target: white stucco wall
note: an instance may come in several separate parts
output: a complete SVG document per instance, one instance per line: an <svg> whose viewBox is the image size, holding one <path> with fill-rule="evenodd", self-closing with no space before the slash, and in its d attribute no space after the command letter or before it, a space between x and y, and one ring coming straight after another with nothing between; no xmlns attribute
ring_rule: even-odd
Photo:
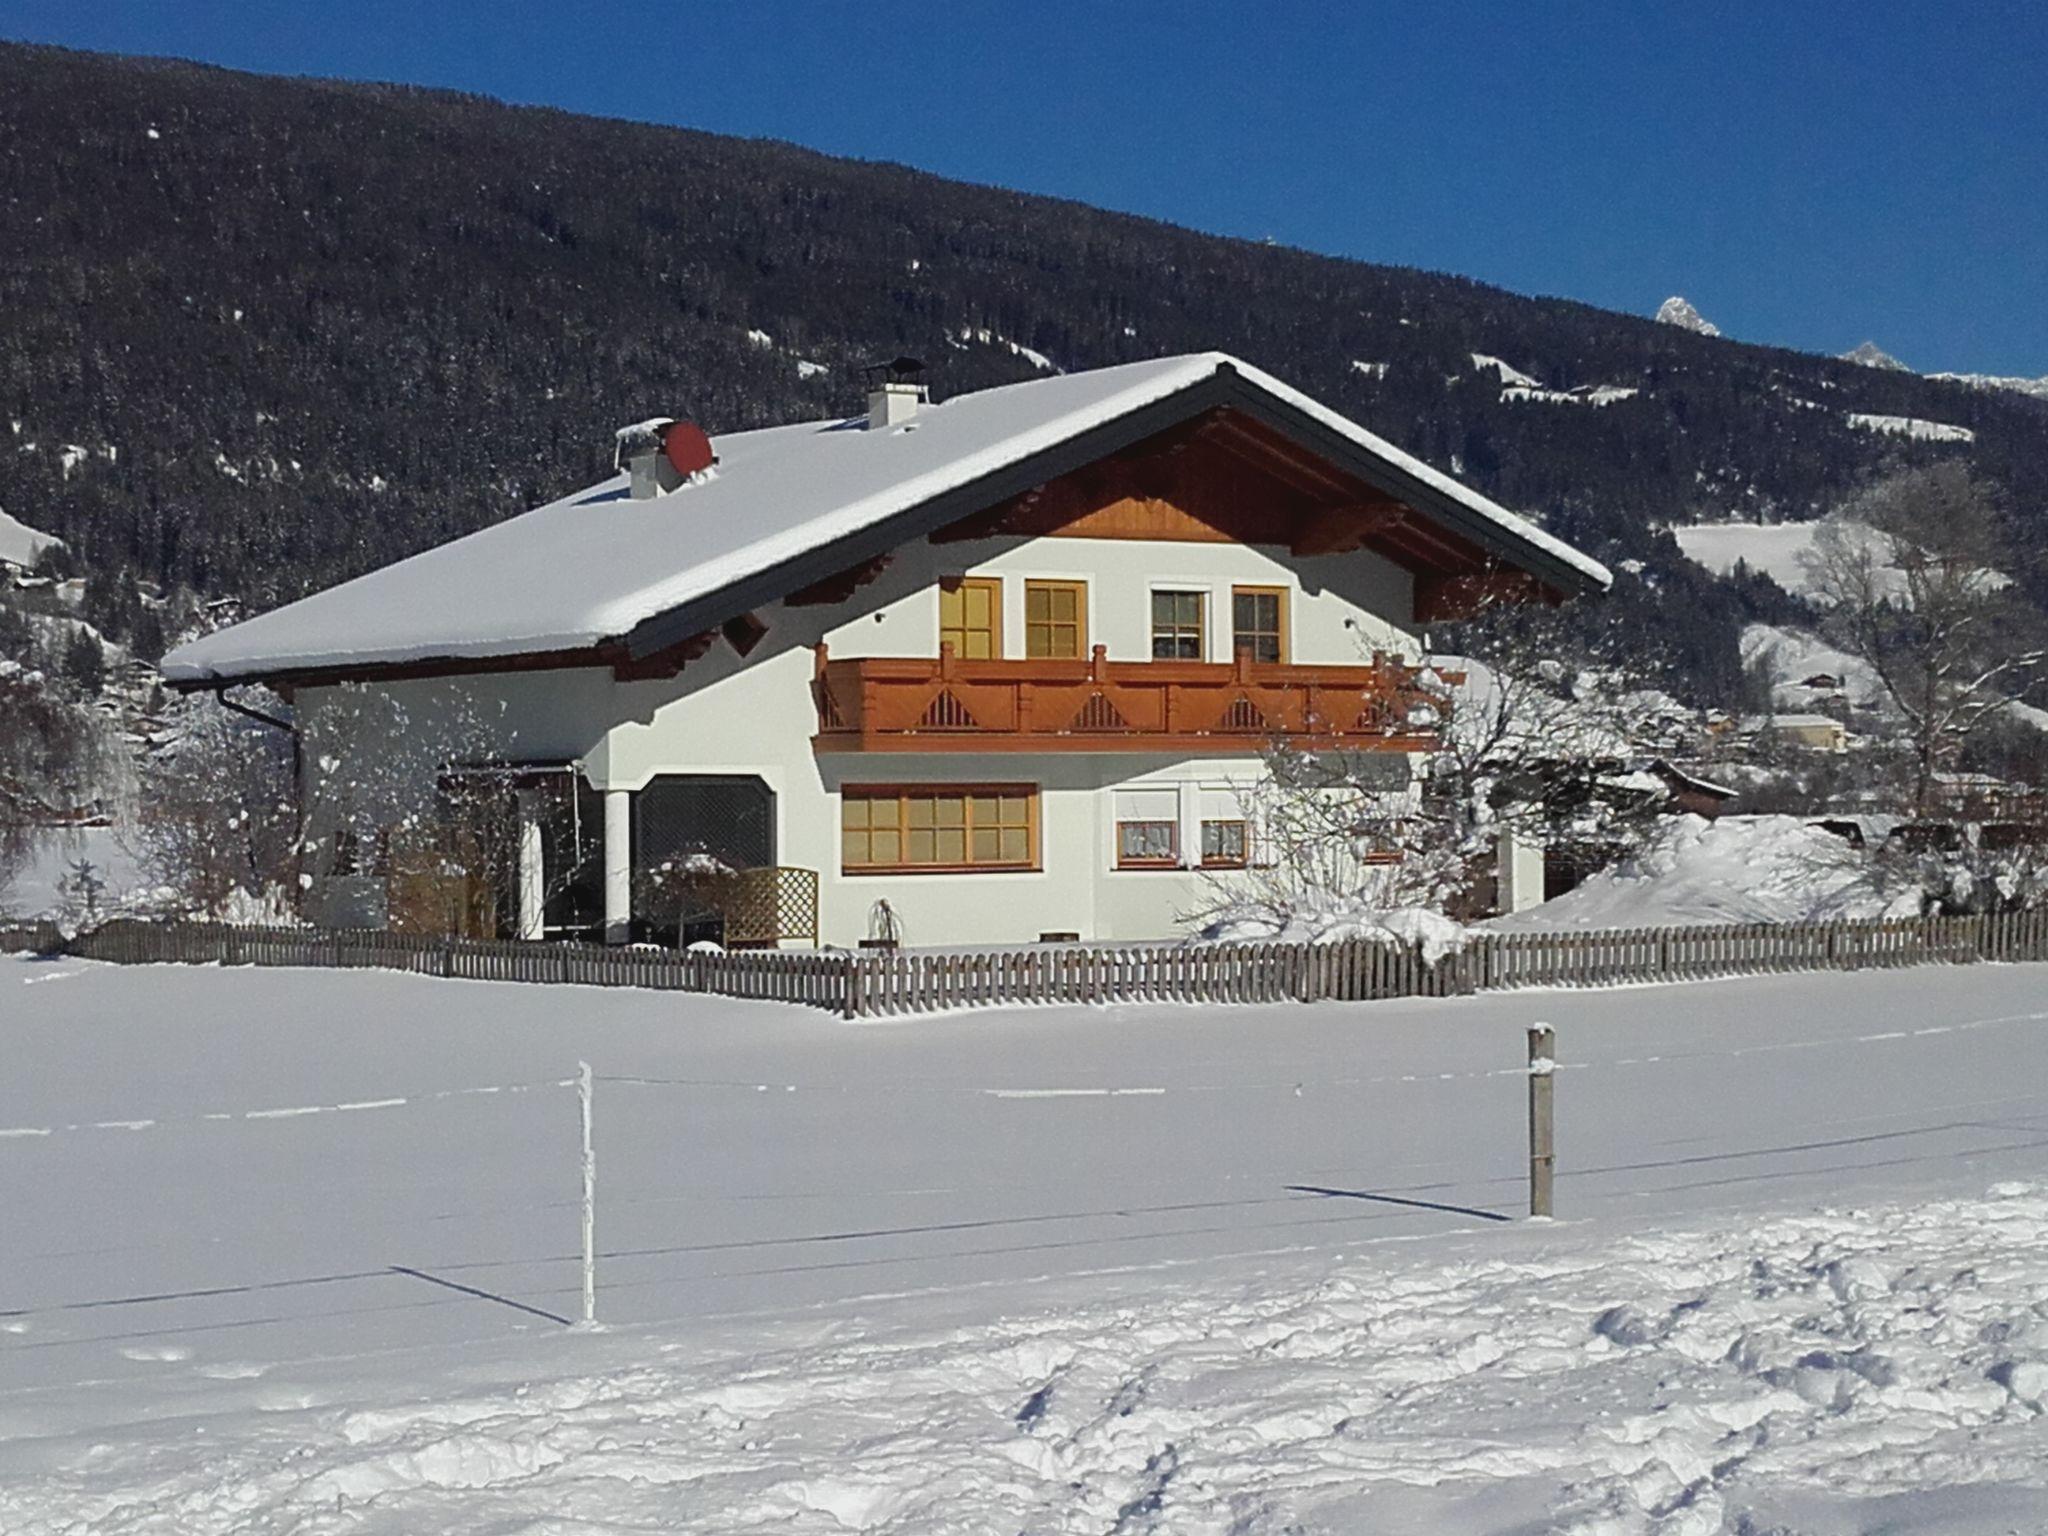
<svg viewBox="0 0 2048 1536"><path fill-rule="evenodd" d="M1089 643L1105 645L1112 661L1149 658L1151 589L1205 590L1209 660L1230 660L1230 587L1239 584L1287 588L1290 661L1305 664L1359 665L1377 650L1415 656L1410 575L1373 553L1295 559L1277 547L1056 538L911 545L882 576L841 606L761 609L769 634L745 661L721 643L673 679L618 683L605 668L526 672L378 684L388 701L423 736L457 721L466 756L488 752L510 762L576 761L593 788L637 790L660 773L758 773L776 794L778 861L820 870L822 940L849 945L867 933L872 903L886 896L911 943L1002 943L1065 930L1093 939L1158 938L1180 931L1181 918L1214 899L1214 879L1194 871L1114 870L1114 788L1136 782L1219 786L1256 779L1263 769L1257 755L1195 761L1149 753L814 753L813 644L823 638L834 657L932 657L937 649L939 577L964 574L1002 577L1006 656L1023 656L1023 581L1039 577L1089 582ZM840 871L840 785L852 782L1016 782L1040 787L1040 870L1029 872L844 876ZM308 811L319 820L323 722L339 717L332 690L301 689L298 702L307 730Z"/></svg>

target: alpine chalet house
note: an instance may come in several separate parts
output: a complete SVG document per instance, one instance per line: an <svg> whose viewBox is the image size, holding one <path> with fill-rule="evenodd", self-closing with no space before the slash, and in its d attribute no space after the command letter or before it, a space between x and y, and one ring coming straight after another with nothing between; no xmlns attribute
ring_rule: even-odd
<svg viewBox="0 0 2048 1536"><path fill-rule="evenodd" d="M320 921L517 936L844 944L885 937L919 945L1166 937L1260 852L1254 795L1271 744L1384 754L1389 784L1405 786L1435 722L1419 671L1421 627L1499 600L1557 601L1607 585L1603 566L1258 369L1212 352L1036 380L933 403L910 359L876 371L865 415L719 436L664 418L619 433L617 474L596 486L176 649L162 667L178 688L221 693L259 681L291 699L300 737L308 915ZM384 795L341 793L379 765L404 765L440 813L424 822Z"/></svg>

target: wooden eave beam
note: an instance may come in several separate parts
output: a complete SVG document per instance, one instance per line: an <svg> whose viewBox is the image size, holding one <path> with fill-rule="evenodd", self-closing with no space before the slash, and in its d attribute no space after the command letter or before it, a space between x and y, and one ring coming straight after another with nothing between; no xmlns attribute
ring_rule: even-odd
<svg viewBox="0 0 2048 1536"><path fill-rule="evenodd" d="M1297 522L1289 547L1295 556L1330 555L1360 550L1374 535L1384 536L1401 529L1407 521L1407 510L1396 502L1380 500L1325 506L1306 515Z"/></svg>
<svg viewBox="0 0 2048 1536"><path fill-rule="evenodd" d="M1526 572L1494 569L1474 573L1434 576L1417 580L1414 593L1414 616L1418 623L1446 622L1469 618L1491 607L1541 602L1552 606L1565 600L1563 595Z"/></svg>
<svg viewBox="0 0 2048 1536"><path fill-rule="evenodd" d="M782 600L785 606L835 605L852 597L856 591L878 579L893 564L894 555L883 554L795 590Z"/></svg>

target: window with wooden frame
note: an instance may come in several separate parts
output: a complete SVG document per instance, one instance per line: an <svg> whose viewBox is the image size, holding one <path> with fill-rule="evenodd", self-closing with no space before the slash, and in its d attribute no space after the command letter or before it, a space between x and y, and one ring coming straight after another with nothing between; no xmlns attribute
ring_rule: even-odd
<svg viewBox="0 0 2048 1536"><path fill-rule="evenodd" d="M1174 869L1180 866L1179 811L1179 791L1173 787L1143 786L1115 792L1115 862L1118 869Z"/></svg>
<svg viewBox="0 0 2048 1536"><path fill-rule="evenodd" d="M1248 825L1243 819L1230 820L1203 820L1201 827L1201 865L1206 868L1246 868L1249 863L1250 843Z"/></svg>
<svg viewBox="0 0 2048 1536"><path fill-rule="evenodd" d="M1205 658L1204 635L1204 602L1206 594L1200 591L1154 590L1151 595L1152 658L1201 661Z"/></svg>
<svg viewBox="0 0 2048 1536"><path fill-rule="evenodd" d="M1177 868L1179 864L1178 827L1175 821L1131 820L1117 823L1117 864L1119 868Z"/></svg>
<svg viewBox="0 0 2048 1536"><path fill-rule="evenodd" d="M940 644L951 644L957 658L972 660L1000 659L1002 652L1001 596L1003 587L1000 578L952 577L940 581Z"/></svg>
<svg viewBox="0 0 2048 1536"><path fill-rule="evenodd" d="M1038 868L1038 790L1034 785L943 786L894 785L848 786L842 790L842 867L846 873L1025 870Z"/></svg>
<svg viewBox="0 0 2048 1536"><path fill-rule="evenodd" d="M1087 586L1082 581L1026 580L1025 587L1025 653L1027 658L1080 659L1087 651Z"/></svg>
<svg viewBox="0 0 2048 1536"><path fill-rule="evenodd" d="M1287 593L1285 588L1240 586L1233 588L1233 655L1248 651L1252 660L1259 663L1284 663L1287 659Z"/></svg>

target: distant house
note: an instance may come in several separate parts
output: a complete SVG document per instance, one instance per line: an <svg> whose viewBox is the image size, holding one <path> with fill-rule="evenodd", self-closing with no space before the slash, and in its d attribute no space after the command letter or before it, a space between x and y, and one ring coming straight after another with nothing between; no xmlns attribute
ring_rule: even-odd
<svg viewBox="0 0 2048 1536"><path fill-rule="evenodd" d="M63 545L61 540L26 525L0 509L0 575L18 579L28 576L46 550Z"/></svg>
<svg viewBox="0 0 2048 1536"><path fill-rule="evenodd" d="M1819 752L1839 753L1847 750L1849 738L1846 724L1832 716L1815 713L1799 713L1763 717L1747 722L1750 733L1804 749Z"/></svg>
<svg viewBox="0 0 2048 1536"><path fill-rule="evenodd" d="M1651 764L1648 771L1662 784L1668 797L1668 807L1674 812L1694 814L1708 820L1716 819L1738 796L1738 790L1681 769L1667 760L1659 759Z"/></svg>
<svg viewBox="0 0 2048 1536"><path fill-rule="evenodd" d="M1608 584L1598 563L1262 371L1214 352L1038 380L933 403L909 359L874 378L864 415L713 437L662 417L620 433L616 476L543 507L177 649L162 664L167 679L188 692L264 682L290 696L305 742L303 795L318 859L308 874L312 915L417 926L424 910L456 911L461 927L531 938L555 933L845 944L892 933L918 943L1165 937L1212 886L1263 855L1255 794L1269 743L1370 755L1404 788L1437 723L1420 671L1419 629L1496 601L1558 601ZM437 771L445 793L479 783L512 794L516 816L479 822L462 843L508 851L496 885L438 851L407 848L407 827L335 811L329 791L347 768L333 734L365 697L389 702L397 734L424 738L450 718L483 723ZM397 740L369 749L402 760Z"/></svg>

